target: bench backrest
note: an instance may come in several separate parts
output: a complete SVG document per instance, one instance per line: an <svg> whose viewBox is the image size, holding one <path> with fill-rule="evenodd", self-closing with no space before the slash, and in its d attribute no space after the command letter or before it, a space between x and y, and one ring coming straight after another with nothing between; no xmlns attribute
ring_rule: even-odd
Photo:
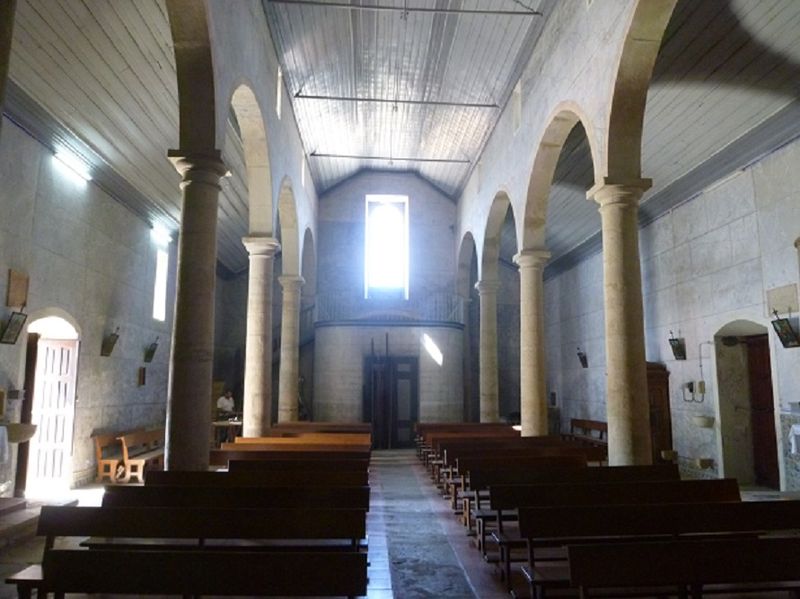
<svg viewBox="0 0 800 599"><path fill-rule="evenodd" d="M677 535L689 533L726 533L737 534L800 529L800 501L764 501L760 502L664 503L578 506L522 507L519 511L520 528L526 538L569 539L592 537L603 537Z"/></svg>
<svg viewBox="0 0 800 599"><path fill-rule="evenodd" d="M608 426L607 422L584 419L579 419L573 418L570 422L571 433L574 434L577 432L583 434L590 435L593 431L598 433L598 438L601 439L606 438Z"/></svg>
<svg viewBox="0 0 800 599"><path fill-rule="evenodd" d="M700 541L683 541L573 545L568 548L571 585L588 588L695 584L797 581L800 570L800 538L783 538L761 539L740 538L735 539Z"/></svg>
<svg viewBox="0 0 800 599"><path fill-rule="evenodd" d="M337 459L333 458L317 459L304 459L299 457L295 459L274 459L252 460L238 460L229 462L228 468L229 472L272 472L286 470L318 470L323 469L336 472L347 471L368 471L370 461L366 459Z"/></svg>
<svg viewBox="0 0 800 599"><path fill-rule="evenodd" d="M126 433L117 437L122 444L124 460L132 456L139 449L161 447L164 445L165 429L154 429L152 430L140 430Z"/></svg>
<svg viewBox="0 0 800 599"><path fill-rule="evenodd" d="M326 444L343 445L370 446L371 442L371 435L367 433L298 432L290 432L283 436L235 437L235 444Z"/></svg>
<svg viewBox="0 0 800 599"><path fill-rule="evenodd" d="M210 464L216 466L228 466L229 461L274 460L287 460L291 459L302 460L312 459L316 460L320 459L325 460L355 459L366 460L370 456L361 451L348 451L332 452L316 450L304 450L297 448L287 450L267 449L263 450L243 449L238 448L232 449L224 449L210 450Z"/></svg>
<svg viewBox="0 0 800 599"><path fill-rule="evenodd" d="M680 481L679 467L673 463L648 466L616 466L600 468L544 469L532 471L525 476L527 485L518 480L516 484L498 484L490 486L490 504L492 509L501 510L515 509L524 505L529 505L530 497L538 491L541 484L561 484L572 483L576 484L626 482L667 481Z"/></svg>
<svg viewBox="0 0 800 599"><path fill-rule="evenodd" d="M465 455L477 455L484 454L488 457L505 450L534 448L539 447L570 447L570 442L563 439L559 436L540 436L538 437L517 437L495 438L449 441L441 441L438 445L438 449L445 463L452 464L456 458Z"/></svg>
<svg viewBox="0 0 800 599"><path fill-rule="evenodd" d="M281 432L285 431L290 432L325 432L358 433L366 433L371 434L372 430L372 423L348 422L316 422L300 421L298 422L291 422L277 423L271 427L271 431Z"/></svg>
<svg viewBox="0 0 800 599"><path fill-rule="evenodd" d="M102 501L103 506L159 506L190 507L247 508L334 508L369 509L369 487L242 487L231 493L231 488L219 487L145 486L107 486Z"/></svg>
<svg viewBox="0 0 800 599"><path fill-rule="evenodd" d="M98 462L106 457L110 453L121 452L121 442L119 441L117 433L108 433L104 434L98 434L92 435L95 451L95 455Z"/></svg>
<svg viewBox="0 0 800 599"><path fill-rule="evenodd" d="M254 509L162 507L99 507L43 506L37 528L37 535L50 538L91 536L114 538L184 539L363 539L366 534L366 511L362 509L316 509L312 510L296 508L270 509Z"/></svg>
<svg viewBox="0 0 800 599"><path fill-rule="evenodd" d="M733 479L706 480L631 482L552 484L529 485L525 501L519 507L570 505L635 504L638 503L686 503L740 501L740 495L737 481Z"/></svg>
<svg viewBox="0 0 800 599"><path fill-rule="evenodd" d="M480 467L484 464L500 464L512 462L516 463L526 460L554 457L576 457L583 463L592 462L601 462L606 458L604 448L593 447L554 446L550 447L544 446L519 449L512 449L491 455L483 454L468 454L455 460L455 464L459 473L470 472L476 467Z"/></svg>
<svg viewBox="0 0 800 599"><path fill-rule="evenodd" d="M370 445L365 445L298 442L298 440L290 438L273 438L272 440L261 443L222 443L221 450L250 451L279 451L284 452L293 451L297 452L314 451L332 453L360 453L362 457L368 457L370 454Z"/></svg>
<svg viewBox="0 0 800 599"><path fill-rule="evenodd" d="M47 583L44 587L50 591L92 593L208 595L366 596L367 553L341 552L299 552L187 551L175 552L154 550L133 552L111 551L52 550L45 555L43 566Z"/></svg>
<svg viewBox="0 0 800 599"><path fill-rule="evenodd" d="M469 487L473 490L482 490L487 489L492 485L514 482L527 482L529 477L540 471L561 472L565 470L582 469L586 467L586 460L581 456L550 456L544 457L475 461L469 465Z"/></svg>
<svg viewBox="0 0 800 599"><path fill-rule="evenodd" d="M270 487L311 486L319 487L330 486L364 486L368 484L368 474L366 470L337 470L320 469L310 470L295 469L291 470L221 472L197 471L149 471L145 479L146 486L185 486Z"/></svg>

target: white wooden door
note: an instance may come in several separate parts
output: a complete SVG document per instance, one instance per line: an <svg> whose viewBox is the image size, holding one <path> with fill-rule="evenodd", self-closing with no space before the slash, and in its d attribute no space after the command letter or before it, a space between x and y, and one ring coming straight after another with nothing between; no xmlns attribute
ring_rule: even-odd
<svg viewBox="0 0 800 599"><path fill-rule="evenodd" d="M37 425L37 430L30 444L26 491L39 495L62 490L69 487L72 473L71 460L75 403L75 386L77 369L78 341L44 340L38 342L37 359L31 422Z"/></svg>

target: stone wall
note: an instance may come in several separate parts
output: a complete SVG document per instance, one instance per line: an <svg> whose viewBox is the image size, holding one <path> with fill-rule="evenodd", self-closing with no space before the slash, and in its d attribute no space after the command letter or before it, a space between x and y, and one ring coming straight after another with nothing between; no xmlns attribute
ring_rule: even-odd
<svg viewBox="0 0 800 599"><path fill-rule="evenodd" d="M734 172L639 231L645 312L647 360L666 363L669 373L674 445L686 466L692 458L713 458L715 467L710 473L727 474L722 461L719 398L714 338L724 326L737 321L746 321L770 330L770 347L781 472L785 488L800 488L793 457L788 454L787 422L790 402L800 402L800 349L784 349L772 331L765 294L775 288L798 285L798 255L793 245L800 231L800 142L792 143L742 171ZM605 367L603 324L602 257L599 253L546 282L546 315L549 389L558 392L563 424L571 417L605 418ZM707 391L703 403L683 401L681 384L704 379ZM686 340L687 360L675 361L669 346L670 331ZM692 415L715 416L714 429L703 429L693 424ZM575 354L578 345L588 354L589 369L580 369Z"/></svg>
<svg viewBox="0 0 800 599"><path fill-rule="evenodd" d="M455 297L455 203L416 175L385 172L371 172L358 175L340 184L322 197L319 206L318 285L317 306L319 319L325 323L316 330L314 365L314 417L323 420L361 420L363 358L369 354L373 338L378 351L383 352L385 333L389 332L391 356L420 356L420 419L461 420L463 416L463 334L460 326L426 326L425 321L458 322L461 316L441 308L459 304ZM409 196L409 300L364 299L364 242L365 198L366 194L399 194ZM444 354L444 366L438 367L420 347L422 333L429 333ZM397 314L405 314L409 325L396 321ZM432 312L419 313L421 307Z"/></svg>
<svg viewBox="0 0 800 599"><path fill-rule="evenodd" d="M213 381L224 381L226 388L233 391L237 409L241 409L243 396L245 337L246 339L246 322L248 283L248 272L225 277L217 276L215 295L215 324Z"/></svg>
<svg viewBox="0 0 800 599"><path fill-rule="evenodd" d="M94 184L76 180L59 169L50 151L5 118L0 137L0 211L4 216L0 221L0 297L5 298L9 267L29 274L28 324L37 317L57 313L69 314L79 328L80 338L72 464L74 482L94 477L94 454L90 434L97 429L121 430L134 427L164 425L173 304L168 298L167 319L162 323L151 318L156 258L156 249L150 238L150 226ZM25 334L13 345L0 345L0 387L20 389L24 386ZM146 385L137 385L137 373L143 362L144 348L159 337L159 346L152 363L147 364ZM120 337L111 357L100 357L101 338L119 327ZM176 255L174 242L170 256L168 297L174 298ZM13 309L5 306L0 313L3 322Z"/></svg>

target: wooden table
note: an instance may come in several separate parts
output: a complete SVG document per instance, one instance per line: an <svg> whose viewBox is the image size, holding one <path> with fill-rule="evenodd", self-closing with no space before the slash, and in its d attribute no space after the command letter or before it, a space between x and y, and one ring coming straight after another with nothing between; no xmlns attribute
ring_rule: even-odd
<svg viewBox="0 0 800 599"><path fill-rule="evenodd" d="M221 420L213 421L212 425L214 433L213 437L216 448L218 445L218 437L219 431L224 431L225 435L221 440L221 442L233 442L237 434L241 433L243 423L242 419L235 419L233 420Z"/></svg>

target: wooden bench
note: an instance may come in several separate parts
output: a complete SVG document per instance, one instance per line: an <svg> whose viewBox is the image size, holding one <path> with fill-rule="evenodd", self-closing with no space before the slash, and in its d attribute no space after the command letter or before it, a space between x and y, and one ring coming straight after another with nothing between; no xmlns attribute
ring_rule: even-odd
<svg viewBox="0 0 800 599"><path fill-rule="evenodd" d="M568 554L571 585L580 589L580 597L650 597L656 594L660 596L701 597L713 592L729 593L737 597L748 592L762 598L769 591L787 591L794 597L800 596L800 538L738 539L647 542L568 546Z"/></svg>
<svg viewBox="0 0 800 599"><path fill-rule="evenodd" d="M118 438L119 433L92 434L94 444L97 469L96 482L101 482L107 478L109 482L115 483L122 467L122 447Z"/></svg>
<svg viewBox="0 0 800 599"><path fill-rule="evenodd" d="M102 501L103 506L134 507L162 506L183 507L268 508L334 508L369 509L369 486L331 487L242 487L231 493L231 488L173 486L107 486Z"/></svg>
<svg viewBox="0 0 800 599"><path fill-rule="evenodd" d="M367 557L365 553L293 552L160 551L156 550L127 553L118 551L52 550L46 556L42 569L47 573L45 588L59 598L67 592L148 595L178 594L184 596L218 595L225 596L340 596L354 597L366 595L367 575ZM125 572L135 572L136 576L127 576Z"/></svg>
<svg viewBox="0 0 800 599"><path fill-rule="evenodd" d="M594 446L607 446L607 441L608 427L607 422L585 419L572 418L570 422L570 432L565 438Z"/></svg>
<svg viewBox="0 0 800 599"><path fill-rule="evenodd" d="M526 509L537 507L572 506L588 506L632 504L706 503L737 502L741 500L737 481L733 479L636 482L618 482L612 483L529 485L526 489L525 503L519 507L519 528L521 538L528 538L529 529L523 515ZM522 569L533 593L541 575L536 569L535 555L529 553L529 564ZM528 545L530 553L532 545L529 540Z"/></svg>
<svg viewBox="0 0 800 599"><path fill-rule="evenodd" d="M228 465L228 471L232 473L237 472L269 472L285 470L313 470L323 468L336 472L347 471L362 471L367 472L369 468L369 459L306 459L299 457L295 459L275 459L231 461Z"/></svg>
<svg viewBox="0 0 800 599"><path fill-rule="evenodd" d="M85 544L93 550L81 553L111 553L127 555L136 550L157 551L163 553L181 551L195 552L222 551L227 555L267 551L272 553L284 551L343 552L357 551L360 540L366 537L365 510L351 509L241 509L169 507L60 507L44 506L38 523L37 534L45 537L43 565L32 566L6 580L17 586L20 597L28 597L32 589L38 589L40 593L58 590L63 582L62 574L48 560L58 537L91 537ZM137 578L141 573L130 565L116 572L105 571L106 576L124 579ZM92 587L79 589L88 592L99 592ZM87 567L93 562L80 562Z"/></svg>
<svg viewBox="0 0 800 599"><path fill-rule="evenodd" d="M152 471L147 473L145 486L213 486L236 487L268 486L272 487L311 486L319 487L332 486L344 487L351 486L364 486L368 484L368 474L366 470L346 470L338 471L326 469L295 469L291 470L255 471L223 472L195 471Z"/></svg>
<svg viewBox="0 0 800 599"><path fill-rule="evenodd" d="M619 466L603 468L544 469L525 474L526 484L505 484L491 485L489 491L490 510L495 513L494 520L498 526L490 535L499 552L497 561L503 564L502 576L510 586L510 577L511 563L515 561L525 561L525 558L515 560L512 553L516 549L525 549L528 541L519 534L519 529L505 530L506 523L517 521L517 509L531 503L530 496L538 488L534 485L549 484L586 484L632 482L680 481L679 468L674 464L662 464L650 466ZM486 546L484 542L484 557L488 562ZM517 483L524 482L518 479Z"/></svg>
<svg viewBox="0 0 800 599"><path fill-rule="evenodd" d="M122 461L125 471L119 482L127 483L136 478L140 482L144 482L144 472L146 468L152 468L163 469L164 457L164 429L156 429L152 430L143 430L126 433L118 437L122 447Z"/></svg>
<svg viewBox="0 0 800 599"><path fill-rule="evenodd" d="M364 461L369 459L369 453L355 450L331 452L317 449L311 450L298 447L261 449L260 446L252 446L245 449L243 445L239 445L234 448L213 449L210 453L210 465L226 467L233 461L292 460L306 460L310 459L333 460L352 459Z"/></svg>
<svg viewBox="0 0 800 599"><path fill-rule="evenodd" d="M357 447L371 447L371 435L367 433L346 433L324 432L288 432L281 436L235 437L235 444L279 444L334 445L353 445Z"/></svg>

